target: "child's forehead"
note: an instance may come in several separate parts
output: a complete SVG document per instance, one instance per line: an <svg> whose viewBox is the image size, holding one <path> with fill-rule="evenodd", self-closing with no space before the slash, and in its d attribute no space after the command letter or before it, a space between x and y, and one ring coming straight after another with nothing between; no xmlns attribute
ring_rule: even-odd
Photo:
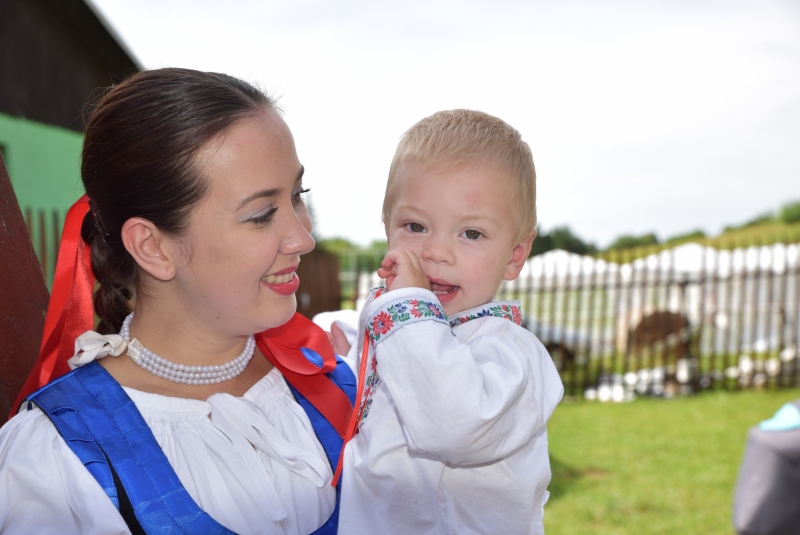
<svg viewBox="0 0 800 535"><path fill-rule="evenodd" d="M401 164L395 177L395 188L403 189L411 183L417 186L421 180L426 183L438 181L458 183L460 178L470 176L470 183L479 188L464 191L468 201L479 201L482 192L490 189L494 191L499 189L510 192L509 203L516 205L518 183L513 173L491 162L473 161L453 163L447 162L430 163L417 161L409 161Z"/></svg>
<svg viewBox="0 0 800 535"><path fill-rule="evenodd" d="M461 211L485 211L489 205L507 215L517 212L521 208L515 178L509 173L491 166L476 164L453 166L429 166L419 163L415 163L398 169L394 193L391 197L389 207L393 211L400 207L411 208L418 202L448 205ZM447 201L456 201L455 206Z"/></svg>

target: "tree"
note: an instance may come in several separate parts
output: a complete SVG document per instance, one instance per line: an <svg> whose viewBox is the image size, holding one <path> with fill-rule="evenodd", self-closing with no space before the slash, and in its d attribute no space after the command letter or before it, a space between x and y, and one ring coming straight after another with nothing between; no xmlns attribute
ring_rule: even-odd
<svg viewBox="0 0 800 535"><path fill-rule="evenodd" d="M335 254L349 253L360 250L360 247L347 239L340 237L334 237L330 238L320 239L316 241L316 247Z"/></svg>
<svg viewBox="0 0 800 535"><path fill-rule="evenodd" d="M629 235L623 235L617 238L608 248L608 250L615 250L636 247L655 245L659 244L659 241L655 233L650 233L639 236Z"/></svg>
<svg viewBox="0 0 800 535"><path fill-rule="evenodd" d="M574 234L568 226L560 226L552 229L549 233L542 231L541 226L537 230L537 238L534 240L531 252L531 256L539 254L555 249L560 249L577 254L585 255L593 253L597 251L596 245L586 242Z"/></svg>
<svg viewBox="0 0 800 535"><path fill-rule="evenodd" d="M706 233L699 229L697 230L677 235L671 237L666 239L665 243L670 244L692 240L697 239L706 238Z"/></svg>
<svg viewBox="0 0 800 535"><path fill-rule="evenodd" d="M783 205L780 211L779 218L782 221L789 224L794 223L800 221L800 201L790 203Z"/></svg>

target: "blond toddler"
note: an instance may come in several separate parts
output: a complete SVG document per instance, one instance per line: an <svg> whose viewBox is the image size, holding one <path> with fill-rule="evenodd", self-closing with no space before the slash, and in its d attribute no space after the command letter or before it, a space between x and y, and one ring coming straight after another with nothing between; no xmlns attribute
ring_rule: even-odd
<svg viewBox="0 0 800 535"><path fill-rule="evenodd" d="M543 511L550 479L546 425L564 390L551 358L533 334L520 326L520 303L492 301L502 281L517 278L535 239L535 172L530 150L517 131L499 119L480 112L454 109L437 113L415 124L402 138L391 165L382 214L389 248L378 275L386 279L386 288L372 292L360 316L358 344L349 352L361 375L363 394L357 405L358 431L345 448L339 530L343 534L543 533Z"/></svg>

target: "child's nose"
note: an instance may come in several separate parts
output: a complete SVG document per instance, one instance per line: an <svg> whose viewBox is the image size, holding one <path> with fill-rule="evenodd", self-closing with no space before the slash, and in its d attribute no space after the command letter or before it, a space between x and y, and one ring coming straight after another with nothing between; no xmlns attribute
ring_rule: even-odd
<svg viewBox="0 0 800 535"><path fill-rule="evenodd" d="M424 242L420 256L423 260L431 262L452 264L455 260L454 256L453 245L447 237L439 236L433 234Z"/></svg>

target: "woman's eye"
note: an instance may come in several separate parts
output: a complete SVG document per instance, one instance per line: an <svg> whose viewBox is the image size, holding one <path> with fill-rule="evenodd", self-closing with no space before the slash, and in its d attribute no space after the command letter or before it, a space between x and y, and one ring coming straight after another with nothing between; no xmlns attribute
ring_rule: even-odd
<svg viewBox="0 0 800 535"><path fill-rule="evenodd" d="M464 234L465 237L470 240L476 240L483 236L481 232L474 230L470 229L465 231Z"/></svg>
<svg viewBox="0 0 800 535"><path fill-rule="evenodd" d="M274 207L262 215L253 217L249 221L255 225L263 225L271 221L273 217L277 210L277 207Z"/></svg>
<svg viewBox="0 0 800 535"><path fill-rule="evenodd" d="M303 201L303 197L302 195L310 191L310 188L300 189L292 193L292 203L296 205Z"/></svg>
<svg viewBox="0 0 800 535"><path fill-rule="evenodd" d="M425 231L425 227L422 225L418 223L410 223L406 225L408 229L409 230L414 233L420 233Z"/></svg>

